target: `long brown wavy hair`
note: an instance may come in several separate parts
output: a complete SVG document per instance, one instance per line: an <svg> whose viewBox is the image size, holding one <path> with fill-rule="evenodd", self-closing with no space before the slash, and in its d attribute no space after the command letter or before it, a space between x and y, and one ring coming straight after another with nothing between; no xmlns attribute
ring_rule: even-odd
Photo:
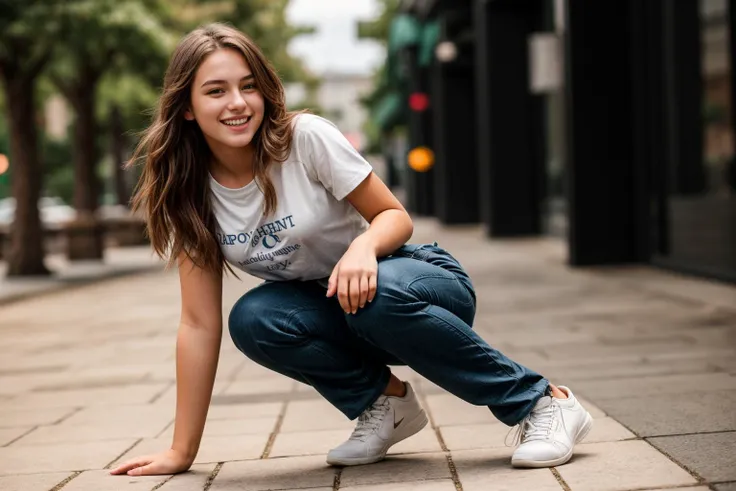
<svg viewBox="0 0 736 491"><path fill-rule="evenodd" d="M216 222L210 201L209 176L208 169L213 155L197 123L185 120L184 113L190 108L191 88L197 70L206 57L218 49L231 48L241 53L252 71L256 87L263 96L265 104L263 120L251 143L254 147L253 175L265 198L264 214L268 215L275 210L277 202L275 189L269 177L268 168L273 162L283 162L289 155L293 133L292 119L299 113L286 111L284 88L276 72L255 43L237 29L221 23L214 23L196 29L182 39L172 55L165 75L162 94L155 109L152 124L144 131L127 168L143 159L142 173L132 199L133 210L142 212L146 219L148 236L155 252L171 265L184 253L199 267L221 271L225 263L216 235Z"/></svg>

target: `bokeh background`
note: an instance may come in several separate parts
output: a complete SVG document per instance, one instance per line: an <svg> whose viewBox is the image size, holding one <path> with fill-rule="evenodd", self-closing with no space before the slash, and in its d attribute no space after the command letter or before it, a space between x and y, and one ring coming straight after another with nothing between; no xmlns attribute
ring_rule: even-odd
<svg viewBox="0 0 736 491"><path fill-rule="evenodd" d="M44 259L50 254L68 261L104 261L107 248L145 244L140 218L130 215L127 204L138 173L121 169L150 117L170 51L184 32L208 21L228 21L254 38L277 68L285 84L289 108L307 108L334 121L417 217L429 217L446 226L480 224L488 238L555 237L565 245L565 262L573 267L616 264L648 264L717 280L736 280L736 227L733 98L736 87L732 74L736 40L732 0L622 2L620 8L570 0L478 1L408 0L75 0L2 0L0 19L0 110L0 254L4 277L53 276L55 267Z"/></svg>

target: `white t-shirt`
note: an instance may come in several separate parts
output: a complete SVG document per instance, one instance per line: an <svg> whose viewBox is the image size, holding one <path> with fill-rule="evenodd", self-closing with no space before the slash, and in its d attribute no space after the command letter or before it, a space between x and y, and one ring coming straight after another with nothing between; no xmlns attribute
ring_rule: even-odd
<svg viewBox="0 0 736 491"><path fill-rule="evenodd" d="M290 155L284 163L271 163L269 171L277 196L277 208L272 215L264 217L264 195L254 181L239 189L226 188L210 176L211 201L218 226L217 237L226 260L234 266L254 276L267 280L313 280L327 277L355 238L366 230L367 223L345 198L372 172L371 166L352 146L334 124L323 118L309 114L301 114L296 118Z"/></svg>

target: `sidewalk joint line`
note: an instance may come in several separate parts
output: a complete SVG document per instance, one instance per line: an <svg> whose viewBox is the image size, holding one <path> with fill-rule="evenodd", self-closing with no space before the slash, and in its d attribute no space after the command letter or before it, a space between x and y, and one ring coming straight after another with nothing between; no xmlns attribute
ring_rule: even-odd
<svg viewBox="0 0 736 491"><path fill-rule="evenodd" d="M81 407L75 407L73 411L66 415L61 417L52 423L51 424L50 426L53 426L58 425L65 421L69 419L80 412L85 408Z"/></svg>
<svg viewBox="0 0 736 491"><path fill-rule="evenodd" d="M160 437L170 428L175 424L175 419L172 419L163 429L154 436L154 439L162 438Z"/></svg>
<svg viewBox="0 0 736 491"><path fill-rule="evenodd" d="M551 472L564 491L571 491L571 489L559 472L555 467L550 467L552 468L549 468Z"/></svg>
<svg viewBox="0 0 736 491"><path fill-rule="evenodd" d="M696 487L703 487L704 485L711 489L714 483L702 482L704 483L695 483L674 485L648 486L647 487L631 488L626 491L651 491L660 490L681 489L685 490L690 489Z"/></svg>
<svg viewBox="0 0 736 491"><path fill-rule="evenodd" d="M692 477L696 479L697 483L702 484L707 483L706 479L702 477L693 470L687 466L679 462L667 452L660 449L644 438L642 441L646 442L651 448L663 455L667 458L672 462L680 467L690 474Z"/></svg>
<svg viewBox="0 0 736 491"><path fill-rule="evenodd" d="M70 476L69 476L52 488L51 489L50 491L58 491L61 489L72 480L78 476L83 472L81 471L76 471Z"/></svg>
<svg viewBox="0 0 736 491"><path fill-rule="evenodd" d="M266 444L263 452L260 459L267 459L269 456L276 438L281 428L289 401L284 401L282 407L280 411L273 429Z"/></svg>
<svg viewBox="0 0 736 491"><path fill-rule="evenodd" d="M333 484L333 488L332 486L333 491L337 491L340 489L341 481L341 477L343 470L343 468L339 467L341 468L337 468L334 477Z"/></svg>
<svg viewBox="0 0 736 491"><path fill-rule="evenodd" d="M39 425L36 425L17 437L11 440L5 444L1 446L0 447L1 448L9 447L12 444L16 442L34 431L39 428Z"/></svg>
<svg viewBox="0 0 736 491"><path fill-rule="evenodd" d="M174 475L172 475L168 477L168 478L161 482L155 485L151 490L151 491L155 491L161 488L162 487L172 479L176 476Z"/></svg>
<svg viewBox="0 0 736 491"><path fill-rule="evenodd" d="M176 383L175 381L172 381L160 392L152 397L148 402L148 404L153 404L157 402L171 387L175 387Z"/></svg>
<svg viewBox="0 0 736 491"><path fill-rule="evenodd" d="M219 462L215 467L208 478L204 485L203 490L204 491L208 491L217 475L218 475L225 462Z"/></svg>
<svg viewBox="0 0 736 491"><path fill-rule="evenodd" d="M453 483L456 491L464 491L460 479L450 451L447 446L441 433L440 429L436 424L423 390L419 390L415 393L422 404L428 417L430 425L433 430L442 450L445 454Z"/></svg>
<svg viewBox="0 0 736 491"><path fill-rule="evenodd" d="M106 465L102 468L105 469L109 469L112 465L114 463L131 450L141 442L143 441L143 438L138 438L136 441L122 452Z"/></svg>
<svg viewBox="0 0 736 491"><path fill-rule="evenodd" d="M708 430L710 431L705 431L684 433L666 434L641 437L643 439L664 438L682 436L707 435L726 433L736 433L736 430L720 430L722 431L714 430Z"/></svg>
<svg viewBox="0 0 736 491"><path fill-rule="evenodd" d="M448 450L446 453L446 457L450 471L452 480L455 487L456 491L463 491L463 487L460 481L458 473L452 457L450 452ZM440 431L437 428L436 431Z"/></svg>

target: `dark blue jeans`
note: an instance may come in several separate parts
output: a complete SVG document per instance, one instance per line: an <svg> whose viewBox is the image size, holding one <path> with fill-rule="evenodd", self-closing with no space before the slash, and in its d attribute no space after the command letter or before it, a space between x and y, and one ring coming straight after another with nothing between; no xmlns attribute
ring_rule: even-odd
<svg viewBox="0 0 736 491"><path fill-rule="evenodd" d="M390 256L379 260L376 297L354 315L344 313L335 297L326 299L324 283L317 281L267 282L245 294L234 306L229 317L230 335L239 350L260 365L312 386L324 397L350 419L356 418L379 397L387 385L390 375L389 365L407 365L427 379L471 404L487 406L499 420L509 425L515 425L525 417L548 388L548 381L538 374L516 363L491 347L472 330L476 300L470 279L456 259L436 245L406 245Z"/></svg>

